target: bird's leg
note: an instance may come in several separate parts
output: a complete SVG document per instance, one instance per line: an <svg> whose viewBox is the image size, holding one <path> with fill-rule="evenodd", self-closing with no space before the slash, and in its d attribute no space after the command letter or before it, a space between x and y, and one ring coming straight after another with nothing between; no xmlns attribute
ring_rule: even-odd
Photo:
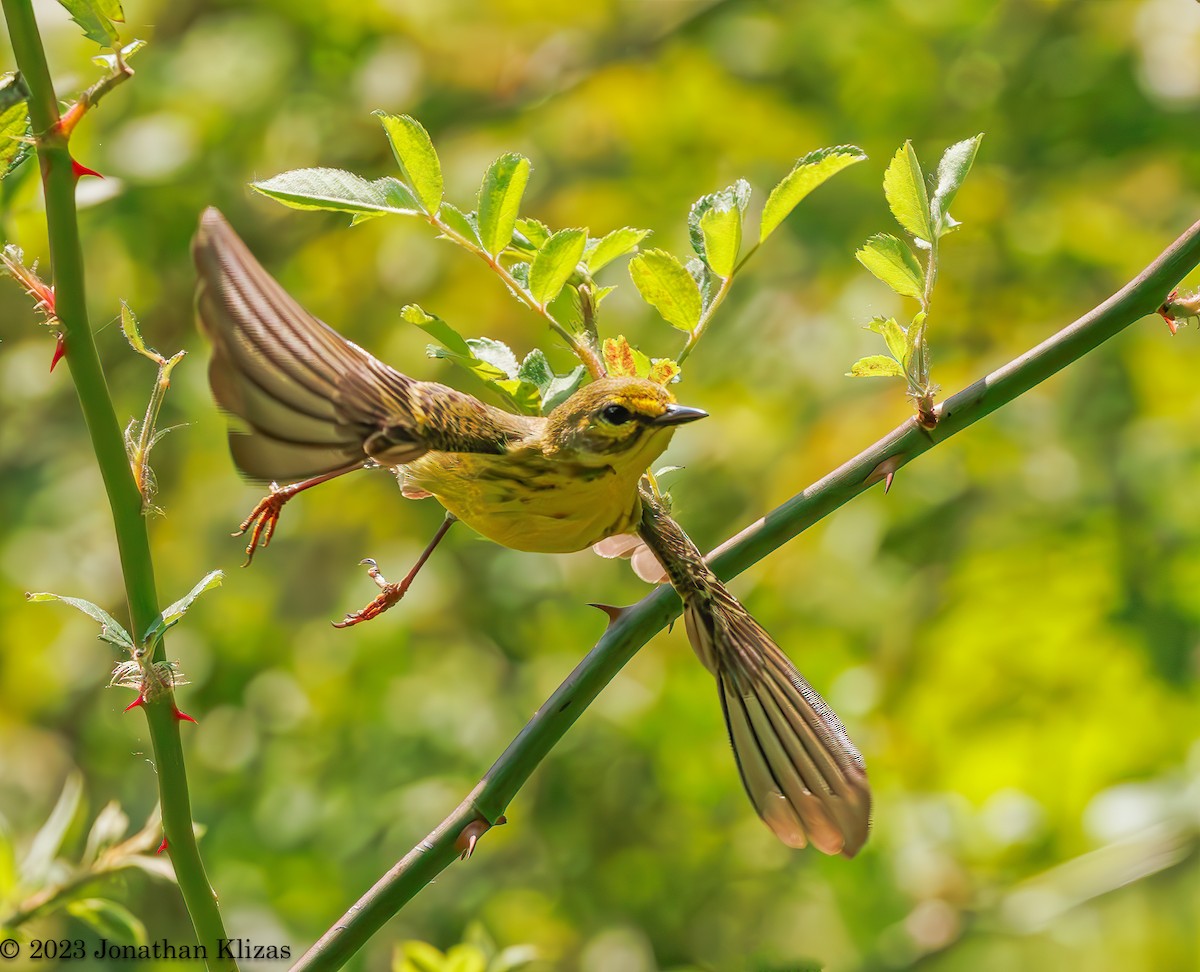
<svg viewBox="0 0 1200 972"><path fill-rule="evenodd" d="M244 535L248 530L252 531L249 542L246 548L247 559L243 566L249 566L257 549L269 545L284 504L298 493L361 467L356 466L349 470L343 469L282 487L275 483L271 483L269 494L262 499L242 522L238 530L231 535L235 537Z"/></svg>
<svg viewBox="0 0 1200 972"><path fill-rule="evenodd" d="M346 628L373 619L400 601L405 595L417 575L457 518L447 511L446 517L431 540L406 576L399 583L390 583L382 576L375 561L371 559L365 559L359 563L368 566L368 574L382 592L361 610L347 614L342 622L333 622L333 627Z"/></svg>

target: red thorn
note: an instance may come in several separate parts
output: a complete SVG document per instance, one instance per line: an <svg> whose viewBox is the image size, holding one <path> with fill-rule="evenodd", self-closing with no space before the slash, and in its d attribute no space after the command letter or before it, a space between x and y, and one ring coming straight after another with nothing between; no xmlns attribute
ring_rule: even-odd
<svg viewBox="0 0 1200 972"><path fill-rule="evenodd" d="M156 852L157 856L163 854L168 848L168 838L164 835L163 839Z"/></svg>
<svg viewBox="0 0 1200 972"><path fill-rule="evenodd" d="M197 720L188 714L180 710L177 706L173 706L173 714L176 720L181 722L186 721L194 724L198 724Z"/></svg>
<svg viewBox="0 0 1200 972"><path fill-rule="evenodd" d="M597 609L606 615L609 619L610 625L620 619L627 609L610 605L598 603L588 603L588 605Z"/></svg>
<svg viewBox="0 0 1200 972"><path fill-rule="evenodd" d="M123 712L128 712L135 708L144 706L146 702L144 695L140 694L134 701L124 708Z"/></svg>
<svg viewBox="0 0 1200 972"><path fill-rule="evenodd" d="M895 471L888 471L885 477L885 495L889 492L895 475Z"/></svg>
<svg viewBox="0 0 1200 972"><path fill-rule="evenodd" d="M83 165L73 158L71 161L73 175L77 180L85 176L92 176L103 179L103 175L95 170Z"/></svg>
<svg viewBox="0 0 1200 972"><path fill-rule="evenodd" d="M57 336L56 345L50 366L51 373L57 364L65 356L65 338L60 332Z"/></svg>

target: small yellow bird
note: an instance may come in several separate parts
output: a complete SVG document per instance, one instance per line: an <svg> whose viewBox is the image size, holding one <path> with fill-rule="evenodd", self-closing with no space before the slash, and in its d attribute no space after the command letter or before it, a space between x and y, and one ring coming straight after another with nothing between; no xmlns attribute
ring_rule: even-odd
<svg viewBox="0 0 1200 972"><path fill-rule="evenodd" d="M247 555L269 542L283 505L297 492L342 474L374 464L398 469L406 496L435 496L451 515L404 580L388 585L368 560L381 595L338 626L369 620L398 601L454 517L504 546L535 552L577 551L618 534L638 532L657 557L682 597L688 635L697 654L717 680L734 752L745 788L760 816L786 844L853 856L867 839L871 797L861 758L833 713L756 621L720 583L678 525L639 484L650 464L664 451L677 425L705 417L705 411L677 404L666 387L637 377L603 377L577 391L545 417L517 416L443 385L415 380L390 368L306 312L258 263L220 213L211 207L203 214L193 249L199 275L198 318L214 349L208 377L217 402L245 424L229 434L232 455L243 475L258 481L302 480L273 490L240 526L252 532Z"/></svg>

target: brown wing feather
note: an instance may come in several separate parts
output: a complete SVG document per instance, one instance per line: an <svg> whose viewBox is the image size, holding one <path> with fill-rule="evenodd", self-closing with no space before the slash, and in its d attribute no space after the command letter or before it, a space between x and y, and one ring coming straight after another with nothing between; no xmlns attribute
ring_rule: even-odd
<svg viewBox="0 0 1200 972"><path fill-rule="evenodd" d="M265 271L216 208L203 213L192 249L198 272L197 311L201 330L214 345L208 377L217 403L244 422L245 430L231 430L231 450L242 473L259 480L295 480L352 469L372 459L389 466L410 462L429 450L500 453L509 441L530 431L527 420L484 405L472 397L438 385L416 381L388 366L308 313Z"/></svg>

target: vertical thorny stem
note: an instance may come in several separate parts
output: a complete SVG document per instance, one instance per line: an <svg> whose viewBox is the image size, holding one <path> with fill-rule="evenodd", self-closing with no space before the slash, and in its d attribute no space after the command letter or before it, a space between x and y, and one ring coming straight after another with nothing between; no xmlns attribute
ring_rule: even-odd
<svg viewBox="0 0 1200 972"><path fill-rule="evenodd" d="M71 125L64 125L30 0L1 0L15 58L30 93L29 109L44 190L56 315L63 329L66 361L77 393L112 511L133 636L138 641L159 615L158 600L142 499L125 450L123 436L96 349L86 309L84 268L75 201L76 178L68 146L70 130L90 101L70 110ZM144 704L152 743L165 835L181 892L201 945L206 947L210 969L237 969L232 959L218 958L218 940L227 938L215 897L204 871L195 840L180 734L172 692L166 685ZM159 639L152 662L166 659L163 643Z"/></svg>

